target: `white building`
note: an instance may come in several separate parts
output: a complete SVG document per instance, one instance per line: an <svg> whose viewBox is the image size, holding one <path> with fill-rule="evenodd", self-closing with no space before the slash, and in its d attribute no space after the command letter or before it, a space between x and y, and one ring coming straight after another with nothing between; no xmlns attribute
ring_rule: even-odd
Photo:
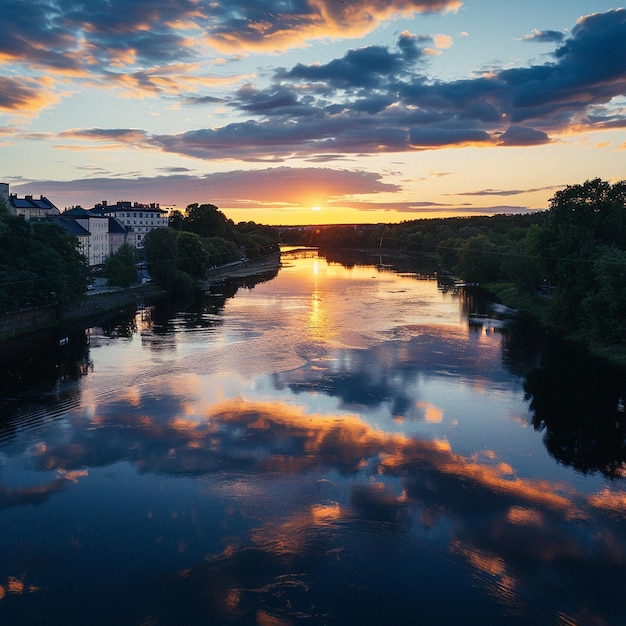
<svg viewBox="0 0 626 626"><path fill-rule="evenodd" d="M127 243L139 249L143 248L145 235L153 229L168 227L168 212L160 208L159 203L145 204L135 202L119 201L114 205L110 205L105 201L95 206L90 212L96 214L115 218L128 230Z"/></svg>
<svg viewBox="0 0 626 626"><path fill-rule="evenodd" d="M87 248L84 252L85 256L90 267L97 266L103 264L110 252L109 233L109 221L108 217L97 215L80 207L75 207L60 214L63 219L71 219L89 232Z"/></svg>

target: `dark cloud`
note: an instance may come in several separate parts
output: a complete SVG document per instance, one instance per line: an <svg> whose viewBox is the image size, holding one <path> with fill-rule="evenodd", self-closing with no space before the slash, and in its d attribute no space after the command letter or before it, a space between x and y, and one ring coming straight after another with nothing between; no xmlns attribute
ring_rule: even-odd
<svg viewBox="0 0 626 626"><path fill-rule="evenodd" d="M507 146L519 146L538 145L549 142L549 138L546 133L534 129L517 126L510 126L506 131L500 135L500 144Z"/></svg>
<svg viewBox="0 0 626 626"><path fill-rule="evenodd" d="M152 64L181 58L185 53L184 38L170 25L170 19L179 20L191 18L196 11L192 0L174 0L158 8L149 0L135 0L129 3L124 0L91 0L87 2L75 2L71 0L37 0L29 2L27 11L22 0L4 0L3 5L3 34L0 49L5 56L29 65L75 72L96 73L106 67L139 63Z"/></svg>
<svg viewBox="0 0 626 626"><path fill-rule="evenodd" d="M30 0L26 11L24 0L4 0L2 8L3 34L0 44L2 56L27 65L90 74L127 67L144 68L191 59L197 54L189 34L194 31L216 45L233 50L256 45L261 48L283 49L288 45L302 45L303 39L333 35L339 37L362 35L376 27L380 21L396 16L458 8L460 0L364 0L360 2L338 2L334 0L324 0L314 3L303 0L268 0L261 3L250 0L230 0L226 3L190 0L169 0L165 3L152 0L92 0L86 1L64 0Z"/></svg>
<svg viewBox="0 0 626 626"><path fill-rule="evenodd" d="M348 51L343 58L334 60L324 65L306 65L298 64L292 69L285 73L284 77L288 79L315 81L322 81L337 89L376 87L404 68L404 56L399 54L393 54L384 46L371 46L365 48Z"/></svg>
<svg viewBox="0 0 626 626"><path fill-rule="evenodd" d="M144 145L149 136L146 132L138 129L106 129L95 128L91 129L72 129L58 134L59 138L79 141L102 142L125 145L131 145L135 146Z"/></svg>
<svg viewBox="0 0 626 626"><path fill-rule="evenodd" d="M298 65L275 73L275 84L264 90L249 87L239 92L233 105L259 118L210 130L195 131L173 137L161 136L155 140L164 150L205 158L289 158L293 156L401 151L467 144L513 146L541 145L550 141L551 134L562 132L575 125L580 129L602 127L605 123L585 113L593 107L606 104L614 97L626 94L626 10L616 10L583 18L575 26L569 39L555 51L553 61L542 65L496 71L490 76L446 82L430 81L412 61L418 41L406 32L401 35L395 51L381 46L373 46L347 52L343 57L324 64ZM603 118L616 128L625 122L624 110L603 111Z"/></svg>
<svg viewBox="0 0 626 626"><path fill-rule="evenodd" d="M209 96L200 96L196 97L191 97L185 98L185 103L191 105L199 105L208 104L221 103L225 102L225 99L217 97Z"/></svg>
<svg viewBox="0 0 626 626"><path fill-rule="evenodd" d="M410 130L409 143L412 148L426 148L439 147L449 145L454 145L476 143L490 143L489 135L484 131L476 129L454 129L438 128L434 129L430 128L414 128Z"/></svg>
<svg viewBox="0 0 626 626"><path fill-rule="evenodd" d="M404 58L408 61L413 61L422 55L424 49L419 47L419 43L432 44L433 42L431 37L423 36L419 37L411 33L405 32L400 35L398 42L398 46L401 51Z"/></svg>
<svg viewBox="0 0 626 626"><path fill-rule="evenodd" d="M185 167L171 166L169 167L165 167L157 168L159 172L160 171L165 172L169 174L174 174L185 173L195 171L193 170Z"/></svg>
<svg viewBox="0 0 626 626"><path fill-rule="evenodd" d="M564 34L560 31L548 30L543 31L535 30L531 33L523 37L523 41L546 43L558 43L562 42L564 38Z"/></svg>
<svg viewBox="0 0 626 626"><path fill-rule="evenodd" d="M285 45L301 45L304 40L320 37L359 37L369 32L380 22L398 15L410 16L416 13L428 13L458 9L461 5L460 0L362 0L356 1L320 0L309 2L305 0L293 0L289 2L274 0L261 3L254 0L236 0L231 2L211 5L212 22L208 27L208 33L214 45L230 51L246 47L255 47L261 49L283 49Z"/></svg>
<svg viewBox="0 0 626 626"><path fill-rule="evenodd" d="M296 117L303 115L310 115L316 112L315 108L308 106L301 100L290 90L279 86L269 90L259 91L249 84L239 89L237 93L237 107L247 112L255 114L278 115L285 115Z"/></svg>
<svg viewBox="0 0 626 626"><path fill-rule="evenodd" d="M509 196L546 191L555 191L562 188L559 186L544 186L546 187L523 189L512 189L508 190L486 189L476 191L464 192L456 194L447 194L445 195L466 196Z"/></svg>
<svg viewBox="0 0 626 626"><path fill-rule="evenodd" d="M577 114L583 113L591 105L608 103L612 98L626 94L626 10L620 9L600 14L594 14L580 20L573 29L571 37L555 52L556 63L528 68L503 71L500 76L511 97L511 120L515 123L538 118L544 127L565 125Z"/></svg>
<svg viewBox="0 0 626 626"><path fill-rule="evenodd" d="M141 130L111 129L71 130L60 135L65 139L151 146L164 151L201 159L242 159L250 161L280 162L294 157L324 160L329 156L432 149L456 145L523 146L544 144L563 131L626 127L626 111L610 104L614 98L626 95L626 10L618 9L581 18L565 40L553 31L535 32L535 40L561 42L547 64L495 70L487 76L444 82L428 78L422 54L433 38L403 32L393 48L379 45L354 49L326 63L299 64L277 70L270 85L262 89L250 83L236 90L227 103L247 119L225 125L173 134L153 135ZM341 3L329 0L311 3L304 0L256 2L249 0L215 3L176 0L163 4L147 0L94 0L90 2L39 0L32 3L33 13L25 18L22 1L6 0L3 12L5 36L0 43L1 56L35 67L55 68L79 76L86 75L141 94L177 93L187 104L218 103L220 98L189 94L203 87L201 78L187 76L187 62L199 58L188 33L190 24L208 40L232 47L255 40L259 46L278 45L282 37L290 38L290 45L301 45L306 36L321 36L321 21L328 37L337 24L348 29L340 36L355 32L349 28L372 29L372 24L395 15L459 7L455 0L367 0ZM50 84L1 78L0 107L6 110L39 109L52 101Z"/></svg>

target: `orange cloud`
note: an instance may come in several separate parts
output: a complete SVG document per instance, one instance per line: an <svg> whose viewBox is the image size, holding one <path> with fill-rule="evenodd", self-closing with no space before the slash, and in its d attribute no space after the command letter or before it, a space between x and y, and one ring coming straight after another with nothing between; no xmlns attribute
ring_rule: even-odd
<svg viewBox="0 0 626 626"><path fill-rule="evenodd" d="M31 116L48 107L59 102L62 95L56 90L55 83L47 77L41 77L37 79L25 77L18 79L0 77L0 110L20 115Z"/></svg>
<svg viewBox="0 0 626 626"><path fill-rule="evenodd" d="M409 17L417 13L452 12L458 10L462 4L460 0L395 0L390 2L385 0L360 0L356 2L338 2L334 0L309 0L310 13L301 16L277 15L273 21L262 19L249 19L245 28L223 27L216 31L209 32L205 40L207 44L221 52L258 51L280 51L295 47L304 47L306 41L321 38L341 39L362 37L376 29L381 23L397 17Z"/></svg>

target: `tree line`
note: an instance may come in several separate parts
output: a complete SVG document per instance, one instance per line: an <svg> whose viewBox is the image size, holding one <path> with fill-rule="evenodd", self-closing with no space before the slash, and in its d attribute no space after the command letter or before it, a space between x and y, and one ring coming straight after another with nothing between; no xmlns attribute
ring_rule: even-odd
<svg viewBox="0 0 626 626"><path fill-rule="evenodd" d="M189 292L195 282L204 279L209 268L243 259L253 259L279 252L278 235L273 228L250 222L233 223L213 204L191 204L184 214L175 210L170 217L169 228L154 229L146 235L144 251L139 251L127 243L108 257L99 272L107 278L112 285L126 287L136 283L138 277L137 264L145 260L152 277L166 288L179 292ZM11 215L4 203L0 202L0 313L53 304L66 308L80 302L85 296L92 273L79 249L78 238L66 233L61 227L45 221L27 221L23 217Z"/></svg>
<svg viewBox="0 0 626 626"><path fill-rule="evenodd" d="M189 291L195 281L199 281L205 278L209 268L237 261L255 259L279 252L278 234L273 228L250 222L241 222L236 224L225 216L214 204L194 204L188 206L185 214L175 210L170 216L168 229L154 229L147 234L144 243L147 268L152 277L167 288L176 291Z"/></svg>

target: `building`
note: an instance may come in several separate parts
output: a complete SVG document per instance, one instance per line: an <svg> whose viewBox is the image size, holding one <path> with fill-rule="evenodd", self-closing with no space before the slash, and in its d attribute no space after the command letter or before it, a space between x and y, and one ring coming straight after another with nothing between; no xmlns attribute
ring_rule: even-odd
<svg viewBox="0 0 626 626"><path fill-rule="evenodd" d="M142 250L146 234L155 228L168 227L168 212L160 208L159 203L144 204L136 202L132 203L128 201L119 201L114 205L109 205L106 200L96 205L90 211L95 214L112 217L122 224L128 230L127 243Z"/></svg>
<svg viewBox="0 0 626 626"><path fill-rule="evenodd" d="M128 243L128 232L125 226L120 221L113 217L108 217L109 252L109 255L116 253L122 245Z"/></svg>
<svg viewBox="0 0 626 626"><path fill-rule="evenodd" d="M75 220L70 218L59 216L53 216L49 218L52 223L64 229L68 234L76 237L78 241L78 250L87 260L89 257L89 244L90 232Z"/></svg>
<svg viewBox="0 0 626 626"><path fill-rule="evenodd" d="M7 183L0 183L0 203L4 203L11 214L23 216L27 220L49 220L63 228L66 232L77 237L79 242L79 249L90 267L101 266L109 256L117 252L122 245L128 244L141 251L147 233L154 228L168 227L168 212L160 208L159 204L146 204L124 201L111 205L104 201L90 210L77 206L62 212L49 200L43 195L38 200L29 195L19 199L16 194L11 194Z"/></svg>
<svg viewBox="0 0 626 626"><path fill-rule="evenodd" d="M26 220L43 219L61 214L59 210L49 199L42 195L37 199L31 195L27 195L23 198L18 198L17 194L11 194L9 191L9 184L5 183L0 183L0 201L3 201L10 213L19 216L23 216Z"/></svg>
<svg viewBox="0 0 626 626"><path fill-rule="evenodd" d="M109 217L97 215L78 206L63 212L60 216L62 220L72 220L89 233L87 248L83 252L90 267L102 265L110 253L109 230Z"/></svg>

